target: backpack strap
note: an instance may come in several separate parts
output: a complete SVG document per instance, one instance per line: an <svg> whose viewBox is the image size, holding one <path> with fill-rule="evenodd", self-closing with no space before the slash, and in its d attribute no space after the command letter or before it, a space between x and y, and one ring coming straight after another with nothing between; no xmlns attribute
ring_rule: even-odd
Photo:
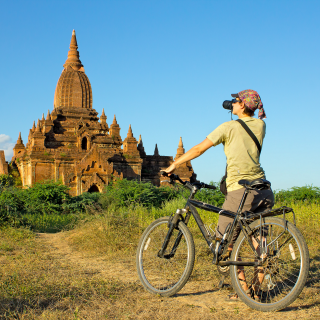
<svg viewBox="0 0 320 320"><path fill-rule="evenodd" d="M241 124L241 125L246 131L255 143L258 149L259 153L260 155L261 153L261 146L258 140L254 134L251 130L246 124L245 122L240 119L235 120Z"/></svg>

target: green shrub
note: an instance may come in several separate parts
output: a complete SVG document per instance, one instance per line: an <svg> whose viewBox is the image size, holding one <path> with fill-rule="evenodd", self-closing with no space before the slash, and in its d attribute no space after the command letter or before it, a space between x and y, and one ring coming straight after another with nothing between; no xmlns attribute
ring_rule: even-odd
<svg viewBox="0 0 320 320"><path fill-rule="evenodd" d="M203 202L204 202L220 207L223 205L225 199L225 195L220 191L219 187L219 183L215 183L211 181L210 184L211 185L216 186L217 189L214 190L210 189L202 189L199 191L197 193L195 197L197 199Z"/></svg>
<svg viewBox="0 0 320 320"><path fill-rule="evenodd" d="M156 207L160 207L163 202L177 197L179 196L178 192L172 188L168 187L155 187L150 183L140 182L133 180L122 179L124 180L118 180L106 186L105 191L101 196L100 201L99 201L103 208L107 208L110 204L118 206L128 206L135 203L148 207L152 206Z"/></svg>
<svg viewBox="0 0 320 320"><path fill-rule="evenodd" d="M22 190L12 187L9 188L3 188L0 193L0 223L7 222L15 221L20 212L24 209L24 204L22 198Z"/></svg>
<svg viewBox="0 0 320 320"><path fill-rule="evenodd" d="M14 186L15 182L13 176L11 175L1 174L0 177L0 193L4 188L8 188Z"/></svg>
<svg viewBox="0 0 320 320"><path fill-rule="evenodd" d="M64 203L63 206L63 212L66 213L89 213L93 212L98 211L102 208L101 207L99 203L99 199L101 195L100 193L90 193L86 192L81 195L70 198L69 201Z"/></svg>
<svg viewBox="0 0 320 320"><path fill-rule="evenodd" d="M25 190L22 193L24 205L24 209L26 213L33 214L37 213L50 214L55 213L53 214L63 213L63 203L68 201L70 199L70 195L67 192L69 188L60 182L47 181L37 183L32 187Z"/></svg>
<svg viewBox="0 0 320 320"><path fill-rule="evenodd" d="M20 173L18 169L18 168L14 162L10 162L8 167L9 175L11 175L14 180L14 185L17 186L22 186L22 183Z"/></svg>
<svg viewBox="0 0 320 320"><path fill-rule="evenodd" d="M318 187L310 186L306 185L308 186L298 187L293 187L287 190L283 190L275 191L275 201L280 203L284 205L296 201L302 201L315 203L319 203L320 201L320 188Z"/></svg>

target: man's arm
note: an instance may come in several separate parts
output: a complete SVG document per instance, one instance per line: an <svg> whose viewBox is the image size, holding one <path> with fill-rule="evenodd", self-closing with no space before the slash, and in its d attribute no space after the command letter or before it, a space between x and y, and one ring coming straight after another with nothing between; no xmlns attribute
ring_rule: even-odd
<svg viewBox="0 0 320 320"><path fill-rule="evenodd" d="M164 171L167 173L172 173L178 165L182 164L186 162L194 159L198 157L204 153L207 150L213 146L213 143L207 138L199 144L195 146L188 151L175 161L166 169Z"/></svg>

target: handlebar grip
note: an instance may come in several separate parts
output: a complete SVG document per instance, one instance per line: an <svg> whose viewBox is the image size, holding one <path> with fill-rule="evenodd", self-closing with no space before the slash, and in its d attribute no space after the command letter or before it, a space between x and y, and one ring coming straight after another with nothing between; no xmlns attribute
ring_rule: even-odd
<svg viewBox="0 0 320 320"><path fill-rule="evenodd" d="M161 175L167 177L168 176L168 172L167 174L166 172L161 170L160 173Z"/></svg>
<svg viewBox="0 0 320 320"><path fill-rule="evenodd" d="M216 187L212 185L204 184L204 186L205 188L215 190L216 188Z"/></svg>

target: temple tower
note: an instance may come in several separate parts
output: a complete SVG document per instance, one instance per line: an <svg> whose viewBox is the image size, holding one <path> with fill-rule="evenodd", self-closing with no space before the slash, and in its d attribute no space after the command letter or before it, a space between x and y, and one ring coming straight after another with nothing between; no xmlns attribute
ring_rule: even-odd
<svg viewBox="0 0 320 320"><path fill-rule="evenodd" d="M110 125L110 129L109 131L110 135L112 138L114 142L117 146L121 146L122 144L122 140L120 134L120 129L121 129L118 123L117 122L115 114L114 117L112 124Z"/></svg>
<svg viewBox="0 0 320 320"><path fill-rule="evenodd" d="M13 149L13 156L16 157L19 155L22 155L25 151L25 145L23 143L21 136L21 132L19 132L19 136L16 144L14 148Z"/></svg>
<svg viewBox="0 0 320 320"><path fill-rule="evenodd" d="M137 148L139 150L140 156L141 158L145 158L146 156L146 152L145 152L141 136L140 134Z"/></svg>
<svg viewBox="0 0 320 320"><path fill-rule="evenodd" d="M180 136L180 138L177 151L176 157L173 159L176 160L182 156L185 152L185 150L183 146L182 138Z"/></svg>
<svg viewBox="0 0 320 320"><path fill-rule="evenodd" d="M123 151L125 154L139 156L140 158L139 150L138 152L137 145L137 141L133 136L131 125L130 123L129 128L127 135L127 136L123 142Z"/></svg>
<svg viewBox="0 0 320 320"><path fill-rule="evenodd" d="M70 49L68 53L68 57L64 65L63 64L64 69L58 81L56 88L54 99L54 108L65 107L69 108L72 107L78 107L83 108L92 109L92 91L90 82L86 74L82 64L79 58L78 48L75 31L73 30L71 38Z"/></svg>

